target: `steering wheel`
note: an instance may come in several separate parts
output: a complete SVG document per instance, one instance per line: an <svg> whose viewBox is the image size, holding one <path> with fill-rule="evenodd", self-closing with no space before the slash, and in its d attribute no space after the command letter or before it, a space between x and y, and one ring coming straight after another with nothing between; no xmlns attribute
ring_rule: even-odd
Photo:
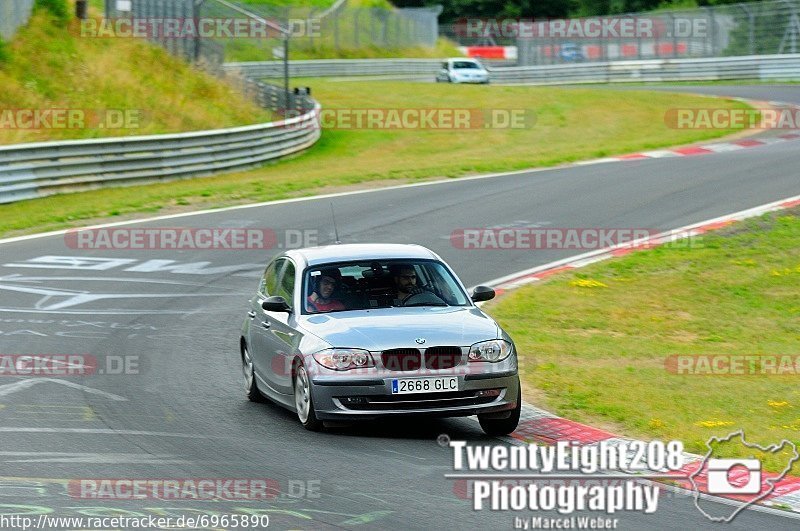
<svg viewBox="0 0 800 531"><path fill-rule="evenodd" d="M404 298L401 302L401 306L410 306L430 304L437 305L446 305L446 303L440 296L430 291L424 290L417 293L413 293Z"/></svg>

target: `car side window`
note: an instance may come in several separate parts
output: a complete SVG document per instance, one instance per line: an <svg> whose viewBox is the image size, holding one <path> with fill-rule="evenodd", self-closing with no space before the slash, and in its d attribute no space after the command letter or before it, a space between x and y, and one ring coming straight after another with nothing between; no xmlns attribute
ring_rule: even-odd
<svg viewBox="0 0 800 531"><path fill-rule="evenodd" d="M448 70L448 64L449 63L445 62L443 63L442 64L442 69L444 70Z"/></svg>
<svg viewBox="0 0 800 531"><path fill-rule="evenodd" d="M284 260L285 266L281 275L279 284L276 288L275 295L283 297L289 305L291 307L292 306L295 281L295 265L289 260Z"/></svg>
<svg viewBox="0 0 800 531"><path fill-rule="evenodd" d="M259 293L265 296L276 295L278 266L280 261L276 260L269 264L262 278L259 288Z"/></svg>

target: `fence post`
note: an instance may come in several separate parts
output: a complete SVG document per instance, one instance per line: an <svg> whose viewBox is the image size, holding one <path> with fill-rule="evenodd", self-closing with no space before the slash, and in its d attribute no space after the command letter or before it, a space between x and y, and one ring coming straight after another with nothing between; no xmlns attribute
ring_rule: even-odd
<svg viewBox="0 0 800 531"><path fill-rule="evenodd" d="M314 47L314 28L317 26L314 23L314 16L315 8L312 7L309 12L307 18L306 27L309 39L309 44L311 49L315 48Z"/></svg>
<svg viewBox="0 0 800 531"><path fill-rule="evenodd" d="M638 61L642 59L642 37L641 32L637 31L636 34L636 41L637 57ZM639 17L635 17L635 22L637 29L639 26Z"/></svg>
<svg viewBox="0 0 800 531"><path fill-rule="evenodd" d="M354 48L360 48L359 39L359 21L360 9L355 7L353 14L354 36Z"/></svg>
<svg viewBox="0 0 800 531"><path fill-rule="evenodd" d="M708 13L709 21L709 48L710 48L708 56L714 57L715 53L715 42L716 38L715 19L713 7L707 6L702 8Z"/></svg>
<svg viewBox="0 0 800 531"><path fill-rule="evenodd" d="M334 46L336 51L339 52L339 14L338 10L333 12L334 40Z"/></svg>
<svg viewBox="0 0 800 531"><path fill-rule="evenodd" d="M755 27L755 14L750 7L746 4L737 4L739 8L743 10L747 16L748 20L748 51L749 55L755 55L755 39L754 35Z"/></svg>

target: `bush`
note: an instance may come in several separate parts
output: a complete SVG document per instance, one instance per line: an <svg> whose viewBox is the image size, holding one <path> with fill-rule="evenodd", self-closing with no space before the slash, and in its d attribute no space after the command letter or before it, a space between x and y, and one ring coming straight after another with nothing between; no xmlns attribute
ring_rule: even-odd
<svg viewBox="0 0 800 531"><path fill-rule="evenodd" d="M67 0L35 0L35 8L47 10L49 12L60 22L65 24L69 21L70 13Z"/></svg>

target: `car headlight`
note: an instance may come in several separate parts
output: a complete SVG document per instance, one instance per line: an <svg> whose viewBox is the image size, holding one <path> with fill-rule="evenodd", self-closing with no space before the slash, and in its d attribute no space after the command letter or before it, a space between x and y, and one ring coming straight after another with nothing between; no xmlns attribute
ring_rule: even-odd
<svg viewBox="0 0 800 531"><path fill-rule="evenodd" d="M498 362L507 358L512 353L512 347L510 343L504 340L497 339L495 340L485 341L477 343L471 346L468 357L469 361L479 361Z"/></svg>
<svg viewBox="0 0 800 531"><path fill-rule="evenodd" d="M369 351L358 349L340 349L327 349L313 354L314 359L321 365L332 370L342 371L359 368L374 367L374 361Z"/></svg>

